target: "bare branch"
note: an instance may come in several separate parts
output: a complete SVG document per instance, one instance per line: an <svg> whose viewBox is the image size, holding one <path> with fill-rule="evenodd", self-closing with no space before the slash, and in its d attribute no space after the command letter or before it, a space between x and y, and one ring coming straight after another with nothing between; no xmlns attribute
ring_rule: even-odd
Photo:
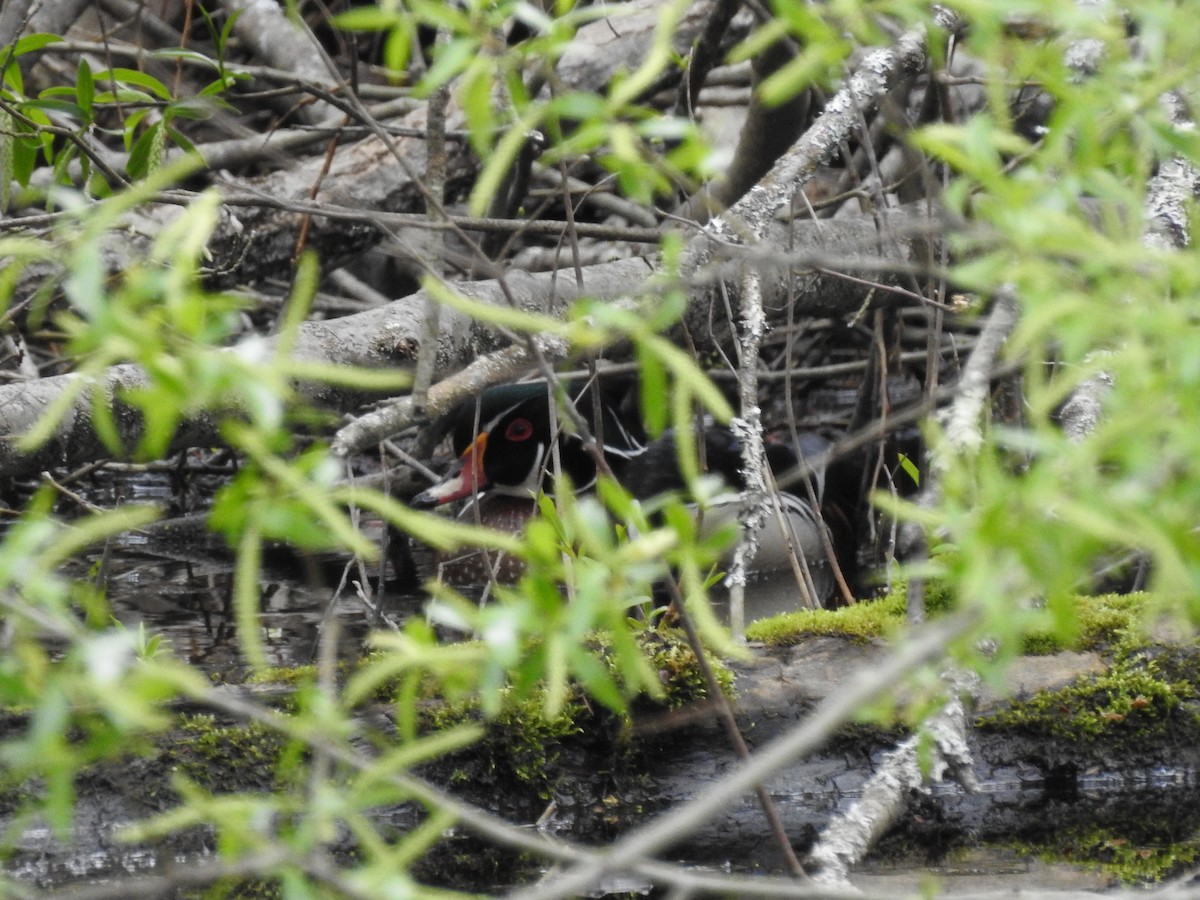
<svg viewBox="0 0 1200 900"><path fill-rule="evenodd" d="M800 727L765 746L748 762L738 767L710 791L675 808L616 841L604 856L583 864L541 886L511 895L522 900L553 900L583 894L604 874L625 870L639 861L651 858L683 834L705 822L725 806L794 760L816 748L861 705L891 688L902 676L942 654L948 641L969 627L971 618L960 616L933 624L916 634L878 667L862 673L840 693L821 703Z"/></svg>

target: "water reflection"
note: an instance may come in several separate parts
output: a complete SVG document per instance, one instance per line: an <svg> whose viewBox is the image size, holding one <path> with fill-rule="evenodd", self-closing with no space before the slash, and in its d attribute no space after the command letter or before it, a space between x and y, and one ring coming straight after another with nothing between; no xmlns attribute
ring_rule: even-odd
<svg viewBox="0 0 1200 900"><path fill-rule="evenodd" d="M248 668L238 640L234 608L234 569L228 551L192 552L188 561L157 556L145 542L135 539L134 545L117 547L81 561L79 577L102 566L107 597L114 617L129 629L144 625L148 633L160 635L178 657L226 681L240 681ZM361 576L355 571L342 583L341 571L348 561L312 560L310 566L297 557L292 573L280 572L278 565L265 565L260 591L259 637L271 666L288 667L311 664L323 622L338 621L338 654L346 659L362 655L364 639L371 629L373 615L355 591ZM367 596L374 597L377 588L376 579L368 577ZM388 605L394 610L398 603L393 599Z"/></svg>

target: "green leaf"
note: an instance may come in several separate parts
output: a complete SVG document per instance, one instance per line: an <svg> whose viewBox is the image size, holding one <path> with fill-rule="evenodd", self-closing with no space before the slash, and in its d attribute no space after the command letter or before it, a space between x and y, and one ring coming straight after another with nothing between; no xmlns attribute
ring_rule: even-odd
<svg viewBox="0 0 1200 900"><path fill-rule="evenodd" d="M277 341L277 355L282 359L290 356L299 332L299 328L307 317L318 288L320 273L316 252L307 251L299 258L293 278L292 289L284 309L284 313Z"/></svg>
<svg viewBox="0 0 1200 900"><path fill-rule="evenodd" d="M733 411L723 394L701 369L692 357L670 342L656 334L644 339L671 372L677 384L687 384L689 396L694 396L713 416L720 423L728 422L733 415Z"/></svg>
<svg viewBox="0 0 1200 900"><path fill-rule="evenodd" d="M479 54L480 48L479 41L473 37L460 37L438 46L434 61L418 85L416 91L418 97L428 97L434 90L453 79L467 69L470 64L482 59Z"/></svg>
<svg viewBox="0 0 1200 900"><path fill-rule="evenodd" d="M405 19L405 25L396 27L389 33L384 43L383 54L383 63L388 70L396 76L407 71L409 58L413 42L413 36L412 31Z"/></svg>
<svg viewBox="0 0 1200 900"><path fill-rule="evenodd" d="M177 118L199 121L207 120L212 117L216 105L198 97L171 103L163 112L164 117L169 120Z"/></svg>
<svg viewBox="0 0 1200 900"><path fill-rule="evenodd" d="M11 178L23 187L28 186L31 177L36 164L39 146L35 140L16 138L12 146L12 163Z"/></svg>
<svg viewBox="0 0 1200 900"><path fill-rule="evenodd" d="M481 158L487 159L495 142L499 127L493 106L494 81L489 66L473 66L461 80L458 89L460 104L467 118L472 147Z"/></svg>
<svg viewBox="0 0 1200 900"><path fill-rule="evenodd" d="M386 11L377 7L363 7L340 12L333 16L332 24L338 28L349 31L381 31L393 28L401 27L406 23L406 19L401 13Z"/></svg>
<svg viewBox="0 0 1200 900"><path fill-rule="evenodd" d="M61 36L48 33L36 33L18 39L13 47L13 56L18 58L26 54L40 50L51 44L65 41Z"/></svg>
<svg viewBox="0 0 1200 900"><path fill-rule="evenodd" d="M402 745L376 756L371 766L362 772L361 781L366 785L390 775L405 772L423 763L434 760L473 744L483 738L485 731L480 725L465 724L442 729L431 734L408 741ZM437 834L439 839L445 835Z"/></svg>
<svg viewBox="0 0 1200 900"><path fill-rule="evenodd" d="M652 44L639 68L626 77L619 80L615 79L609 91L609 108L615 110L635 100L649 88L670 63L674 54L672 43L677 26L691 0L673 0L657 9L658 20Z"/></svg>
<svg viewBox="0 0 1200 900"><path fill-rule="evenodd" d="M219 69L213 59L206 55L190 49L178 47L169 47L149 51L147 55L151 58L175 61L184 61L196 66L214 69Z"/></svg>
<svg viewBox="0 0 1200 900"><path fill-rule="evenodd" d="M78 64L76 80L76 95L79 106L83 111L82 118L85 124L89 124L93 118L93 102L95 90L94 80L86 57L81 56Z"/></svg>
<svg viewBox="0 0 1200 900"><path fill-rule="evenodd" d="M155 161L155 154L156 148L161 148L161 133L165 127L165 123L160 120L143 131L131 150L126 166L126 170L131 179L140 180L146 177L156 168Z"/></svg>
<svg viewBox="0 0 1200 900"><path fill-rule="evenodd" d="M98 382L90 392L92 427L110 455L116 458L124 458L127 454L127 449L123 446L113 413L112 406L108 394Z"/></svg>
<svg viewBox="0 0 1200 900"><path fill-rule="evenodd" d="M293 500L278 500L261 509L258 521L264 539L280 541L304 550L326 550L338 548L339 544L336 538L322 522L313 518L311 511L305 503Z"/></svg>
<svg viewBox="0 0 1200 900"><path fill-rule="evenodd" d="M149 113L149 109L138 109L130 112L125 118L122 125L122 136L125 149L127 153L131 152L133 145L138 134L138 128L142 121Z"/></svg>
<svg viewBox="0 0 1200 900"><path fill-rule="evenodd" d="M516 556L523 555L523 542L513 534L470 524L434 514L415 510L380 492L360 487L340 487L332 492L334 498L347 506L355 506L374 511L401 530L420 538L421 542L438 550L448 550L463 546L477 546Z"/></svg>
<svg viewBox="0 0 1200 900"><path fill-rule="evenodd" d="M135 455L137 459L144 461L160 459L169 451L171 442L182 420L182 404L177 401L184 392L184 385L167 380L161 371L154 371L153 378L161 385L156 389L129 391L125 396L126 401L140 410L143 418L142 432Z"/></svg>
<svg viewBox="0 0 1200 900"><path fill-rule="evenodd" d="M278 361L280 374L295 380L327 384L372 393L399 393L412 385L412 374L406 370L394 369L377 370L338 364L331 364L310 360L287 358Z"/></svg>
<svg viewBox="0 0 1200 900"><path fill-rule="evenodd" d="M78 157L78 147L72 143L61 149L54 157L52 170L55 184L69 186L73 184L73 180L70 170L71 163Z"/></svg>
<svg viewBox="0 0 1200 900"><path fill-rule="evenodd" d="M37 110L63 114L82 121L85 117L84 109L74 103L41 98L23 103L22 108L27 115L30 111ZM68 89L67 94L72 96L76 93Z"/></svg>
<svg viewBox="0 0 1200 900"><path fill-rule="evenodd" d="M95 74L95 81L111 81L118 84L129 85L135 85L148 91L155 97L164 101L171 101L171 94L169 90L161 81L146 73L133 69L121 67L115 67Z"/></svg>
<svg viewBox="0 0 1200 900"><path fill-rule="evenodd" d="M588 92L573 91L554 98L548 106L548 112L565 119L571 119L581 122L603 119L606 113L606 106L602 98L596 94Z"/></svg>
<svg viewBox="0 0 1200 900"><path fill-rule="evenodd" d="M181 150L198 158L202 158L198 149L188 137L173 127L168 126L167 133L171 140L178 145Z"/></svg>
<svg viewBox="0 0 1200 900"><path fill-rule="evenodd" d="M231 14L227 18L221 29L218 37L216 41L218 49L218 59L221 65L221 69L224 70L224 66L225 52L231 35L237 23L245 11L245 8L238 8Z"/></svg>
<svg viewBox="0 0 1200 900"><path fill-rule="evenodd" d="M64 283L64 290L72 305L82 313L86 318L97 319L103 311L103 300L106 294L105 284L108 273L103 259L103 255L97 246L81 246L72 260L71 272Z"/></svg>
<svg viewBox="0 0 1200 900"><path fill-rule="evenodd" d="M4 69L0 76L0 89L8 88L1 93L11 95L11 99L22 100L24 94L23 77L18 63L14 58Z"/></svg>
<svg viewBox="0 0 1200 900"><path fill-rule="evenodd" d="M619 686L607 667L585 648L574 646L569 649L569 660L571 671L590 695L616 713L623 714L628 707ZM549 716L557 712L560 706L551 707L548 701L545 708Z"/></svg>
<svg viewBox="0 0 1200 900"><path fill-rule="evenodd" d="M426 26L452 35L467 34L476 34L480 32L480 21L472 16L482 9L482 5L463 5L446 3L441 0L406 0L406 4L411 11L414 19ZM503 5L497 3L495 8L504 9Z"/></svg>
<svg viewBox="0 0 1200 900"><path fill-rule="evenodd" d="M911 478L913 485L919 487L921 482L920 473L916 464L909 456L903 453L898 453L898 460L902 470Z"/></svg>
<svg viewBox="0 0 1200 900"><path fill-rule="evenodd" d="M766 51L781 39L787 36L787 23L781 18L774 18L755 29L740 43L729 52L729 63L736 63L743 62L753 59Z"/></svg>
<svg viewBox="0 0 1200 900"><path fill-rule="evenodd" d="M220 96L241 81L249 80L249 76L240 74L224 74L216 80L203 87L198 93L197 97L206 99L210 108L214 106L228 112L237 113L237 108Z"/></svg>
<svg viewBox="0 0 1200 900"><path fill-rule="evenodd" d="M569 324L552 317L504 306L489 304L474 300L454 290L448 283L427 276L422 282L422 288L437 302L465 314L478 321L491 325L532 333L567 335L572 328Z"/></svg>
<svg viewBox="0 0 1200 900"><path fill-rule="evenodd" d="M375 559L380 549L357 531L338 507L335 499L337 495L330 492L330 485L311 478L271 452L262 432L244 425L230 423L225 429L228 439L251 458L262 469L263 473L276 481L280 487L308 506L310 511L342 546L365 559Z"/></svg>
<svg viewBox="0 0 1200 900"><path fill-rule="evenodd" d="M58 531L52 545L39 555L39 564L49 569L55 568L107 539L153 522L162 516L162 508L149 504L128 503L115 509L93 514L75 521Z"/></svg>
<svg viewBox="0 0 1200 900"><path fill-rule="evenodd" d="M140 106L156 106L160 103L154 96L148 93L128 88L119 88L115 90L101 90L96 93L94 102L98 104L130 104Z"/></svg>
<svg viewBox="0 0 1200 900"><path fill-rule="evenodd" d="M535 126L534 120L527 115L526 119L513 125L490 152L472 188L469 200L470 214L474 216L484 216L526 142L528 134Z"/></svg>
<svg viewBox="0 0 1200 900"><path fill-rule="evenodd" d="M262 637L262 625L260 621L262 539L256 523L247 523L237 544L236 563L234 578L234 605L238 639L245 657L254 668L259 669L266 667L266 657Z"/></svg>
<svg viewBox="0 0 1200 900"><path fill-rule="evenodd" d="M647 430L652 437L660 436L666 428L669 420L668 398L669 394L667 372L660 359L645 343L638 343L636 348L640 381L641 411Z"/></svg>

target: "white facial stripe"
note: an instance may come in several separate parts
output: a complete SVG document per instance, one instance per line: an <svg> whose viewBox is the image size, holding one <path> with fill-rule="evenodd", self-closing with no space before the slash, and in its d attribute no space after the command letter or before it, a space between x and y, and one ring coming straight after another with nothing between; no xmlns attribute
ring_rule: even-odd
<svg viewBox="0 0 1200 900"><path fill-rule="evenodd" d="M606 450L620 456L627 458L635 457L645 452L646 448L624 425L616 416L611 416L612 422L621 439L621 447L609 446L606 441Z"/></svg>
<svg viewBox="0 0 1200 900"><path fill-rule="evenodd" d="M607 407L602 410L605 440L604 453L630 460L645 452L647 446L631 433L622 420L612 409ZM480 425L479 432L490 434L497 425L521 406L530 402L531 397L517 401L494 416L485 424ZM539 465L531 474L530 481L540 481L540 466L548 463L539 459ZM562 429L560 424L559 429L561 434Z"/></svg>
<svg viewBox="0 0 1200 900"><path fill-rule="evenodd" d="M547 455L547 445L543 443L538 443L534 460L524 481L518 485L505 485L497 483L491 486L492 493L503 494L527 498L532 494L536 494L540 487Z"/></svg>
<svg viewBox="0 0 1200 900"><path fill-rule="evenodd" d="M513 404L495 416L488 422L480 427L480 432L490 434L497 424L520 406L529 401L527 400L522 400Z"/></svg>
<svg viewBox="0 0 1200 900"><path fill-rule="evenodd" d="M645 452L646 448L626 427L623 422L611 408L605 408L603 413L604 439L604 453L627 459L635 458Z"/></svg>

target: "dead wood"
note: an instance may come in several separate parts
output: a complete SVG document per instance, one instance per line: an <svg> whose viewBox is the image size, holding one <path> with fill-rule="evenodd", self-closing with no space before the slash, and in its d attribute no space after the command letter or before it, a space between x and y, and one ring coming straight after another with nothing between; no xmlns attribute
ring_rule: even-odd
<svg viewBox="0 0 1200 900"><path fill-rule="evenodd" d="M268 279L289 279L293 270L297 240L308 214L288 207L292 204L327 204L364 213L361 222L351 224L340 218L312 217L305 244L318 253L326 270L336 269L394 231L387 226L372 222L369 212L423 211L426 109L422 107L398 119L381 123L364 116L366 110L342 102L343 109L377 131L371 138L337 145L329 161L322 152L281 170L258 178L225 177L221 187L228 193L267 201L225 210L208 246L212 259L209 282L213 288L259 284ZM602 91L617 70L636 67L646 56L659 19L659 0L637 0L623 5L614 16L582 26L554 69L563 90ZM123 271L131 260L145 258L152 239L181 213L178 207L168 204L144 208L131 215L128 225L109 242L106 261L111 272ZM448 141L445 178L449 197L462 192L478 171L479 162L464 140ZM702 0L690 6L672 36L677 51L684 54L703 26L712 0ZM14 289L14 303L22 303L48 275L46 267L29 268ZM460 133L465 123L461 110L454 109L447 115L447 130ZM385 124L403 127L413 136L388 136L380 127ZM744 32L744 27L727 31L727 44Z"/></svg>
<svg viewBox="0 0 1200 900"><path fill-rule="evenodd" d="M764 176L763 186L690 241L682 273L690 301L678 336L700 351L729 351L737 337L730 310L738 306L745 265L756 270L768 323L822 315L850 318L889 301L887 288L896 270L920 269L933 252L927 220L918 213L893 212L837 223L771 223L774 212L843 142L863 114L901 75L921 69L925 58L921 33L904 35L893 50L873 52L817 121ZM235 180L230 185L251 205L225 206L208 248L214 262L209 277L214 285L255 282L289 274L303 214L290 202L310 198L311 224L305 240L331 268L356 255L392 227L366 213L357 221L319 215L323 204L346 210L397 210L440 206L420 180L426 148L422 137L390 136L379 130L375 136L256 180ZM9 436L0 451L0 474L16 475L57 465L73 465L107 453L89 428L92 402L112 403L122 443L131 452L140 437L140 416L121 402L120 392L141 382L136 367L114 368L82 395L48 444L29 454L16 449L15 437L27 431L53 398L73 384L68 376L0 389L0 432ZM427 299L419 292L380 310L303 327L297 357L370 367L409 366L418 357L421 341L419 322ZM463 293L489 303L508 303L557 316L577 291L600 299L637 298L631 302L654 302L656 261L606 263L577 271L578 286L557 275L506 274L502 279L461 286ZM556 75L566 85L591 90L607 82L617 67L645 52L657 21L657 4L647 1L622 6L622 16L585 25L557 64ZM447 311L443 318L437 356L442 375L501 348L507 341L494 330ZM108 248L108 263L116 271L131 265L178 210L162 206L139 210ZM448 141L444 174L449 188L474 176L477 163L462 141ZM303 384L301 395L330 409L348 412L368 398L358 392ZM214 419L206 415L186 424L175 446L216 444ZM686 48L709 16L709 3L690 6L672 39ZM424 107L404 118L414 135L424 134ZM457 398L433 396L428 412L435 415ZM30 268L22 286L28 290L47 273ZM742 246L747 226L757 239L753 247Z"/></svg>
<svg viewBox="0 0 1200 900"><path fill-rule="evenodd" d="M763 304L768 323L784 323L789 317L824 316L850 317L890 300L888 292L839 275L861 265L860 274L883 285L898 280L886 267L905 270L927 257L930 241L925 214L918 211L893 211L884 217L895 237L878 255L876 224L868 218L830 223L808 221L774 225L763 245L744 251L762 272ZM58 466L72 466L111 454L96 438L91 423L91 391L85 391L47 444L31 452L20 451L15 441L38 421L55 397L76 384L78 376L68 375L0 386L0 432L7 436L0 446L0 474L11 477ZM381 308L325 322L304 322L294 353L295 358L374 368L413 366L419 349L425 292L418 292ZM641 296L659 269L654 259L626 259L585 268L582 287L556 273L527 274L516 270L505 276L507 290L520 308L558 316L580 294L604 300ZM684 325L698 351L716 350L731 338L725 303L737 303L738 280L723 281L723 267L740 265L729 258L733 248L711 241L708 256L726 259L697 274ZM507 346L507 340L490 328L452 310L443 310L438 351L439 375L453 373L478 356ZM132 452L142 434L139 415L119 400L122 391L142 384L143 374L135 365L111 368L96 388L113 407L124 445ZM304 399L334 411L349 412L375 396L307 382L297 387ZM176 447L219 445L215 418L207 414L185 424L175 442ZM507 301L498 281L492 280L455 285L463 294L483 303L501 305ZM447 410L455 400L431 394L429 412L434 415Z"/></svg>
<svg viewBox="0 0 1200 900"><path fill-rule="evenodd" d="M1177 822L1185 809L1198 809L1195 784L1160 796L1144 783L1147 769L1195 771L1200 743L1186 734L1185 716L1141 743L1090 738L1035 740L1017 730L968 727L974 777L987 789L971 794L950 787L909 793L878 854L898 844L923 848L934 861L962 846L1020 841L1094 820L1116 821L1165 814ZM645 708L636 715L632 735L594 721L577 735L545 748L547 762L518 776L507 768L517 760L507 755L523 738L496 729L480 744L423 773L435 784L445 780L459 799L486 809L501 809L512 824L531 823L546 810L548 788L554 811L541 822L542 831L580 844L605 843L709 792L739 765L711 714L702 708L670 712ZM136 849L114 841L115 831L128 822L177 803L170 773L180 767L221 790L273 790L272 742L263 735L229 738L258 741L257 764L219 762L241 759L239 752L221 754L219 737L213 761L195 757L188 734L180 729L159 738L151 755L92 770L80 779L72 839L18 848L6 865L11 873L37 862L42 873L63 873L84 857L92 874L119 867ZM738 719L753 750L797 728L821 700L838 695L857 674L879 664L887 652L883 645L829 637L810 639L794 647L757 653L755 660L737 667ZM794 847L806 854L818 834L858 791L904 734L899 730L850 726L815 752L796 760L768 780ZM662 858L779 872L779 860L754 797L749 792L673 844ZM1064 653L1054 657L1032 657L1013 667L1014 693L1057 688L1106 668L1096 653ZM465 880L494 878L494 859L467 851L477 845L457 828L455 872ZM213 837L202 829L174 837L170 845L140 849L176 858L207 853ZM420 812L411 806L381 808L374 814L401 830L415 826ZM1096 773L1105 773L1110 790L1085 792L1081 786ZM1008 700L993 691L983 700L983 711L1003 709ZM261 687L252 690L254 703L272 702ZM374 728L385 726L382 717L371 717Z"/></svg>

